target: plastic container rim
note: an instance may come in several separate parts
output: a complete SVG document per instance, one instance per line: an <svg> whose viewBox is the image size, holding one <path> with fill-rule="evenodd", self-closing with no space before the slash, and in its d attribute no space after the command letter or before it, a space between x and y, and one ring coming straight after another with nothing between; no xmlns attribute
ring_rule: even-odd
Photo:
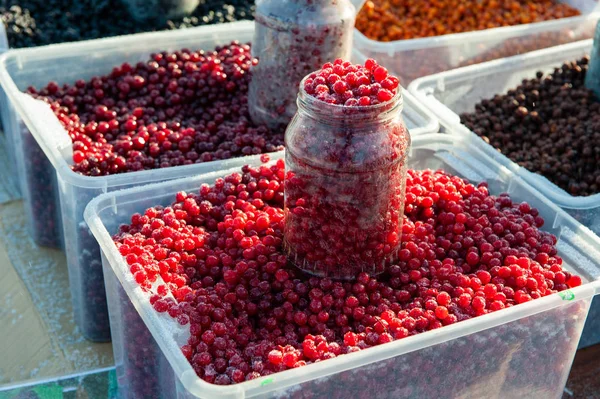
<svg viewBox="0 0 600 399"><path fill-rule="evenodd" d="M199 397L204 397L208 394L223 395L237 394L240 398L262 394L351 369L360 367L469 335L562 306L566 302L570 303L590 298L600 293L600 278L587 282L581 286L570 290L575 297L567 302L558 293L507 309L485 315L421 334L329 360L290 370L229 386L217 386L206 382L197 377L187 360L180 351L173 353L161 337L159 330L160 325L165 323L149 304L141 290L131 279L126 279L123 270L127 270L125 262L115 249L110 233L105 228L99 215L102 210L115 206L119 196L148 192L175 184L191 180L187 178L121 190L103 194L91 201L86 208L84 217L94 235L98 240L113 272L117 277L135 307L159 345L186 389L191 393ZM452 143L462 139L460 137L438 134L429 134L414 138L413 147L427 148L427 143L433 142L452 148ZM582 226L572 217L553 204L547 204L556 212L569 221L581 227L585 234L599 241L588 229ZM221 177L240 168L217 171L194 177L195 181ZM543 198L534 188L527 184L519 176L510 176L513 180L523 184ZM487 158L495 168L508 170L495 161ZM480 149L472 149L480 153ZM272 389L264 388L272 385ZM272 384L276 378L277 384Z"/></svg>
<svg viewBox="0 0 600 399"><path fill-rule="evenodd" d="M418 78L410 84L408 90L422 103L430 106L429 93L421 90L420 85L429 84L449 78L467 76L474 78L490 75L489 70L512 70L518 65L537 58L542 55L563 53L579 49L592 48L593 38L570 43L490 61L479 64L467 66ZM497 152L497 156L504 158L511 163L511 167L523 174L522 178L528 183L533 186L544 195L561 207L576 210L598 207L600 203L600 193L587 196L575 196L571 195L543 176L530 171L518 165L504 154ZM438 101L444 107L443 112L437 112L441 125L449 130L449 134L469 135L477 140L477 144L484 146L489 150L497 151L494 147L486 143L482 139L460 122L460 116L442 103ZM448 115L452 116L457 122L448 119Z"/></svg>
<svg viewBox="0 0 600 399"><path fill-rule="evenodd" d="M517 25L498 27L472 31L446 34L441 36L425 37L410 39L404 39L386 42L371 39L355 28L355 39L363 42L361 48L367 47L372 50L386 51L393 46L395 51L419 50L434 47L441 45L451 45L458 44L467 39L469 35L477 35L479 40L484 40L493 38L501 35L506 38L521 36L525 33L531 34L537 31L543 31L549 27L559 28L564 25L575 24L580 24L587 20L596 19L600 18L600 4L599 2L591 12L577 16L563 18Z"/></svg>

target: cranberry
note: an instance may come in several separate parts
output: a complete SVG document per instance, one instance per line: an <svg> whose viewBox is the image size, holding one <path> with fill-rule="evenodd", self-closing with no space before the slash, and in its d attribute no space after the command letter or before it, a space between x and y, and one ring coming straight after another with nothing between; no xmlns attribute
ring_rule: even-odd
<svg viewBox="0 0 600 399"><path fill-rule="evenodd" d="M524 220L538 211L512 202L508 196L491 196L485 183L477 186L443 172L409 170L406 183L407 201L404 213L402 255L385 273L375 277L361 272L353 283L305 275L288 263L283 249L285 164L280 160L270 165L242 168L242 173L233 174L193 193L178 193L171 206L150 208L143 214L134 214L129 225L121 226L113 241L145 291L154 309L180 322L183 317L189 325L190 337L181 350L200 378L212 384L233 384L344 355L511 307L581 284L581 278L563 269L562 260L556 253L556 238ZM433 384L411 385L420 392L395 391L382 397L412 396L435 397L438 389L462 392L472 384L473 376L498 375L498 360L540 367L554 359L570 361L570 338L582 327L586 312L578 301L564 309L570 316L545 312L384 362L375 366L340 373L336 378L343 382L332 398L348 397L351 392L372 393L381 378L393 379L416 378L426 371ZM492 266L481 257L477 262L466 262L475 249L501 240L504 251L491 252L499 265ZM131 373L143 367L141 347L133 341L129 349L140 361L127 363ZM327 389L317 379L300 392L321 396ZM524 344L531 345L543 338L546 352L513 350ZM510 375L519 388L532 386L532 375ZM537 245L505 238L521 230L526 238L537 237ZM275 191L272 198L256 203L256 197L243 194L247 189L262 196L269 190ZM558 376L553 373L533 380L548 384ZM499 233L487 228L498 222L508 227ZM191 210L206 205L205 211L193 217ZM233 239L237 229L249 242ZM550 323L556 335L538 327ZM457 214L465 229L456 232ZM446 379L459 366L456 378ZM256 227L259 219L267 226ZM144 378L138 385L150 383ZM230 199L223 193L232 191ZM466 361L456 363L457 356Z"/></svg>
<svg viewBox="0 0 600 399"><path fill-rule="evenodd" d="M348 90L348 99L359 99L352 92L366 90L375 97L381 89L377 79L391 79L385 70L377 65L374 60L367 60L365 66L352 64L339 59L307 77L300 92L298 114L286 131L287 155L285 248L290 258L299 268L312 274L352 280L358 272L365 271L374 274L382 273L397 257L401 241L401 224L406 176L406 158L411 140L400 115L398 86L397 82L386 102L375 106L379 102L373 98L369 106L361 107L346 103L342 98L328 100L321 95L328 90L338 93L343 88Z"/></svg>
<svg viewBox="0 0 600 399"><path fill-rule="evenodd" d="M251 78L249 69L253 62L249 45L235 42L209 52L185 50L158 53L135 65L123 64L106 75L61 86L51 81L44 89L29 88L28 92L33 96L48 103L72 140L73 158L72 169L78 173L90 176L102 176L144 170L191 164L274 151L283 148L283 130L272 131L249 121L247 102L248 84ZM106 341L110 339L108 318L98 244L83 223L77 226L79 233L78 249L70 253L69 263L82 272L80 298L73 298L82 308L76 319L85 336L96 341ZM56 193L55 173L49 162L30 134L24 134L26 156L29 160L26 177L29 187L34 237L38 244L57 247L61 245L62 232L61 219ZM81 203L88 203L90 199L85 196L76 199ZM195 208L185 210L193 216L197 216ZM136 278L142 282L145 276L140 273Z"/></svg>
<svg viewBox="0 0 600 399"><path fill-rule="evenodd" d="M141 62L133 66L126 64L114 68L111 74L93 77L89 82L77 81L76 97L71 95L73 86L66 84L59 90L53 81L39 91L32 87L27 90L31 95L48 103L73 141L73 170L84 175L97 176L191 164L275 151L283 147L282 129L272 132L265 127L249 123L247 100L248 85L251 79L250 66L256 62L250 55L250 45L233 42L225 46L219 46L211 52L185 50L158 53L145 62Z"/></svg>
<svg viewBox="0 0 600 399"><path fill-rule="evenodd" d="M329 104L351 106L371 106L390 101L399 90L399 81L397 77L388 75L388 71L383 67L378 65L375 60L370 59L366 61L364 66L360 65L353 65L349 62L345 62L341 59L337 59L332 63L327 63L318 71L311 73L303 82L303 86L306 93ZM384 81L385 87L381 86Z"/></svg>

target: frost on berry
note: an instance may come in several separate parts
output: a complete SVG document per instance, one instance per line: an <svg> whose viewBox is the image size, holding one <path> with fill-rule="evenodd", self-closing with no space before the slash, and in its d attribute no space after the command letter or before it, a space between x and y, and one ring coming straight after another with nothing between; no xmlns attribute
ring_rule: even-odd
<svg viewBox="0 0 600 399"><path fill-rule="evenodd" d="M284 245L290 260L301 269L315 275L352 280L361 271L374 275L382 273L397 257L400 246L408 152L410 147L410 137L401 116L401 99L397 80L373 60L367 60L364 65L357 65L337 59L307 77L301 89L298 114L286 130L286 172L285 211L287 216ZM382 89L380 81L394 81L389 89ZM370 106L361 106L361 99L367 99ZM386 93L382 102L381 93Z"/></svg>
<svg viewBox="0 0 600 399"><path fill-rule="evenodd" d="M73 142L73 171L90 176L98 176L192 164L276 151L283 148L283 130L270 131L267 127L252 124L249 120L247 101L248 85L251 79L250 68L255 61L250 54L250 45L233 42L210 51L184 49L177 51L152 54L149 59L133 65L126 63L114 67L111 73L92 77L89 81L79 80L72 84L59 85L53 81L40 90L30 87L27 93L49 104Z"/></svg>
<svg viewBox="0 0 600 399"><path fill-rule="evenodd" d="M400 90L398 78L389 74L386 68L379 66L375 60L369 59L362 65L356 65L341 59L337 59L332 63L325 63L321 69L310 74L303 80L303 88L307 94L329 104L349 106L353 107L362 106L371 106L390 101Z"/></svg>
<svg viewBox="0 0 600 399"><path fill-rule="evenodd" d="M181 350L201 379L214 384L233 384L341 356L474 318L540 298L582 284L579 277L564 269L556 248L556 237L539 229L542 223L537 210L512 201L507 195L491 196L486 184L474 185L438 170L408 171L401 249L397 260L384 274L374 277L362 272L353 282L306 275L288 263L282 247L285 216L283 210L284 162L280 160L267 166L249 167L190 193L179 193L171 206L153 208L132 216L130 224L122 226L113 241L143 288L152 291L148 298L154 309L189 327L190 337ZM346 398L350 388L365 395L373 391L391 398L401 396L432 397L468 389L475 380L502 385L506 379L512 383L502 388L513 393L535 384L543 393L553 389L563 370L547 366L569 361L577 342L571 342L585 319L584 307L577 301L557 311L545 312L407 355L339 375L339 392L332 392L330 383L314 382L301 391ZM388 392L381 392L381 381L405 381ZM432 383L417 385L410 383L426 372ZM509 375L501 364L510 364L510 370L523 370Z"/></svg>

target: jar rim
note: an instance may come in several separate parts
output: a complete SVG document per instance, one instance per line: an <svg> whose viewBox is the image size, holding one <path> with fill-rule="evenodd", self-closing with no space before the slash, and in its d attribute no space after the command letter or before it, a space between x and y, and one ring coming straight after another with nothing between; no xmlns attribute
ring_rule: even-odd
<svg viewBox="0 0 600 399"><path fill-rule="evenodd" d="M397 91L390 100L375 105L363 106L347 106L340 104L332 104L328 103L308 94L305 90L305 82L312 73L308 73L302 80L299 85L299 90L297 100L299 110L301 105L313 109L318 109L324 111L328 110L332 111L336 114L339 114L346 110L354 111L355 114L363 114L383 112L387 113L397 110L400 112L403 110L403 88L399 84Z"/></svg>

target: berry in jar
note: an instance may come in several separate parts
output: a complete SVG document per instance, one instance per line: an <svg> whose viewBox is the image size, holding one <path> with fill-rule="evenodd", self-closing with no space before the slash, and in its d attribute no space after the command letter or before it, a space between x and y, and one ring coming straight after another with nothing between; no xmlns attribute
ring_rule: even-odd
<svg viewBox="0 0 600 399"><path fill-rule="evenodd" d="M285 233L284 245L290 261L306 272L320 276L343 279L354 279L361 271L373 275L382 273L389 264L395 260L400 246L407 166L406 159L410 145L410 137L401 116L402 98L398 80L373 60L369 60L363 65L355 65L338 59L333 63L326 63L320 70L309 75L303 80L298 100L299 110L286 132Z"/></svg>

